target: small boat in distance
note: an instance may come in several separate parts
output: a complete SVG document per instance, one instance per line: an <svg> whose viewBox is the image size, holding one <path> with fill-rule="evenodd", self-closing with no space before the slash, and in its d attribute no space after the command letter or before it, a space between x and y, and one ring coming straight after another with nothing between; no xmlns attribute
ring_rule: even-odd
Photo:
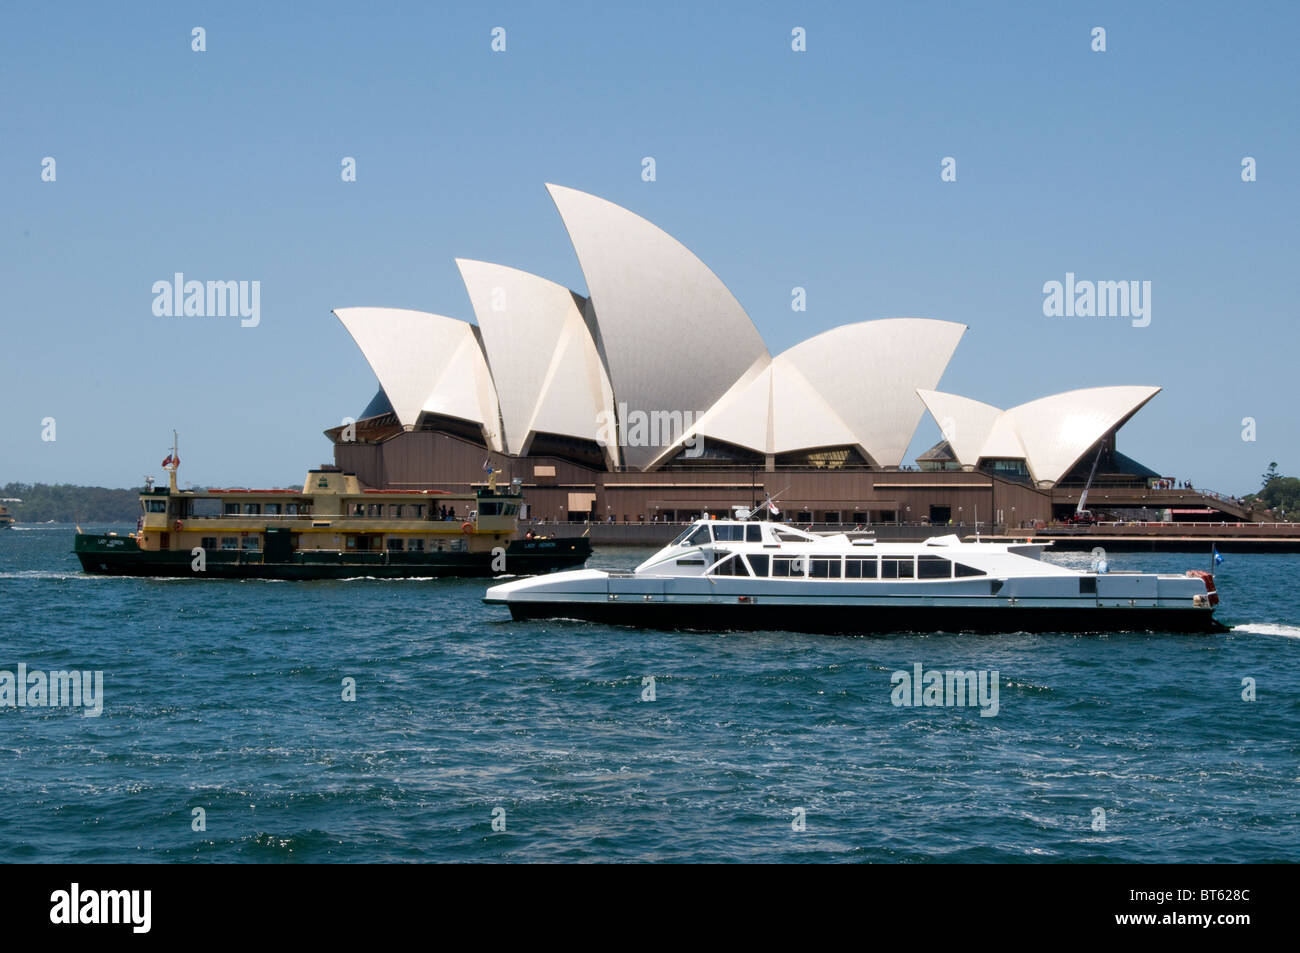
<svg viewBox="0 0 1300 953"><path fill-rule="evenodd" d="M485 488L469 493L423 490L376 489L363 486L355 475L327 465L309 471L302 488L179 490L177 486L178 452L175 447L163 464L169 475L168 487L154 487L150 478L140 497L141 513L135 534L76 534L73 548L85 572L93 574L238 579L331 579L357 577L398 578L444 576L480 577L542 573L581 566L592 553L586 537L549 538L532 534L516 539L523 498L518 483L499 488L492 473Z"/></svg>
<svg viewBox="0 0 1300 953"><path fill-rule="evenodd" d="M698 520L671 543L629 572L577 570L537 579L512 581L489 588L483 602L507 607L515 619L568 618L645 627L706 630L775 630L848 634L884 632L1115 632L1128 631L1207 632L1224 630L1213 616L1218 599L1211 573L1192 570L1183 576L1107 571L1104 565L1086 573L1040 560L1045 544L965 542L952 534L919 542L878 542L866 535L816 535L779 522L743 520Z"/></svg>
<svg viewBox="0 0 1300 953"><path fill-rule="evenodd" d="M21 503L22 499L12 498L0 499L0 530L9 529L16 520L8 508L5 504L12 503Z"/></svg>

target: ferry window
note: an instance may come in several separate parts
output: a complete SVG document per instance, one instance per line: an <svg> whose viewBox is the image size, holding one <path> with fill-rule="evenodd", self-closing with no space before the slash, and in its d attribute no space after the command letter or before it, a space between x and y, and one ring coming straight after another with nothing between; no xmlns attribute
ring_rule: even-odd
<svg viewBox="0 0 1300 953"><path fill-rule="evenodd" d="M203 537L201 540L201 546L206 550L215 550L217 547L217 538L213 537Z"/></svg>
<svg viewBox="0 0 1300 953"><path fill-rule="evenodd" d="M772 564L772 577L781 577L803 576L804 574L801 558L781 557L773 557Z"/></svg>
<svg viewBox="0 0 1300 953"><path fill-rule="evenodd" d="M745 528L746 534L744 539L748 542L762 542L762 531L760 526L756 524L747 524Z"/></svg>
<svg viewBox="0 0 1300 953"><path fill-rule="evenodd" d="M839 557L815 557L811 557L810 576L814 578L840 578L841 568Z"/></svg>
<svg viewBox="0 0 1300 953"><path fill-rule="evenodd" d="M278 503L267 503L265 506L265 513L268 515L281 515L282 504Z"/></svg>
<svg viewBox="0 0 1300 953"><path fill-rule="evenodd" d="M498 515L500 503L495 502L485 501L480 503L479 510L480 516L494 516Z"/></svg>
<svg viewBox="0 0 1300 953"><path fill-rule="evenodd" d="M148 512L155 513L166 513L166 501L150 500L147 505Z"/></svg>
<svg viewBox="0 0 1300 953"><path fill-rule="evenodd" d="M389 507L389 516L392 518L402 518L403 514L403 508L402 504L391 504Z"/></svg>
<svg viewBox="0 0 1300 953"><path fill-rule="evenodd" d="M750 554L747 557L753 575L763 577L768 576L768 556L765 554Z"/></svg>
<svg viewBox="0 0 1300 953"><path fill-rule="evenodd" d="M942 557L927 555L918 556L917 578L930 579L951 578L952 572L952 565L950 561Z"/></svg>
<svg viewBox="0 0 1300 953"><path fill-rule="evenodd" d="M877 575L876 559L872 557L851 557L846 557L845 566L845 578L855 578L874 579Z"/></svg>
<svg viewBox="0 0 1300 953"><path fill-rule="evenodd" d="M986 575L985 571L959 563L955 563L955 575L959 577L983 576Z"/></svg>
<svg viewBox="0 0 1300 953"><path fill-rule="evenodd" d="M908 579L913 578L913 561L911 557L881 557L881 578L888 579L904 578Z"/></svg>
<svg viewBox="0 0 1300 953"><path fill-rule="evenodd" d="M425 542L423 538L415 538L409 540L409 551L414 552L424 552L425 548Z"/></svg>
<svg viewBox="0 0 1300 953"><path fill-rule="evenodd" d="M221 541L221 550L237 550L239 545L239 541L237 537L223 537Z"/></svg>
<svg viewBox="0 0 1300 953"><path fill-rule="evenodd" d="M239 503L228 503L230 502L224 504L224 513L229 516L238 515L240 511Z"/></svg>
<svg viewBox="0 0 1300 953"><path fill-rule="evenodd" d="M452 552L461 552L466 550L465 539L457 538L452 540L451 539L450 548Z"/></svg>
<svg viewBox="0 0 1300 953"><path fill-rule="evenodd" d="M365 510L364 505L360 503L353 504L352 515L356 517L363 517L365 514Z"/></svg>
<svg viewBox="0 0 1300 953"><path fill-rule="evenodd" d="M424 504L412 504L412 518L419 519L423 518L424 512Z"/></svg>
<svg viewBox="0 0 1300 953"><path fill-rule="evenodd" d="M376 518L382 517L383 505L376 503L366 504L366 516Z"/></svg>
<svg viewBox="0 0 1300 953"><path fill-rule="evenodd" d="M687 545L701 545L706 544L710 541L709 526L700 526L690 535L686 541Z"/></svg>
<svg viewBox="0 0 1300 953"><path fill-rule="evenodd" d="M258 535L247 536L242 538L240 548L244 551L257 551L260 547L260 540Z"/></svg>
<svg viewBox="0 0 1300 953"><path fill-rule="evenodd" d="M246 503L244 506L244 515L260 515L261 506L259 503Z"/></svg>
<svg viewBox="0 0 1300 953"><path fill-rule="evenodd" d="M390 552L400 552L404 551L404 540L399 537L389 537L387 540L387 550Z"/></svg>
<svg viewBox="0 0 1300 953"><path fill-rule="evenodd" d="M298 504L292 502L285 504L284 511L286 515L297 515L298 511Z"/></svg>
<svg viewBox="0 0 1300 953"><path fill-rule="evenodd" d="M714 535L717 540L726 541L744 541L744 526L739 524L725 524L714 527Z"/></svg>
<svg viewBox="0 0 1300 953"><path fill-rule="evenodd" d="M704 566L705 564L704 560L696 558L680 558L676 560L676 565L687 566Z"/></svg>

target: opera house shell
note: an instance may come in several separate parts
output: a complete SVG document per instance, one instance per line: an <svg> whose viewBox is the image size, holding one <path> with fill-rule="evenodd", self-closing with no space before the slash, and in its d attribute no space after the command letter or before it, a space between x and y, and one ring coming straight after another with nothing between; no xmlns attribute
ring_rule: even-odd
<svg viewBox="0 0 1300 953"><path fill-rule="evenodd" d="M1159 391L1154 387L1110 387L1073 391L1005 409L935 390L966 328L961 323L913 317L859 321L828 330L773 356L745 311L723 282L683 244L647 220L602 198L566 187L547 185L587 282L586 294L501 264L457 259L475 322L437 314L380 307L339 308L335 311L378 379L380 392L353 425L329 429L338 462L374 485L451 487L481 479L484 461L530 487L557 489L552 512L627 517L615 504L597 505L614 484L645 489L633 508L685 513L756 483L753 473L873 474L851 486L809 488L800 495L811 511L843 499L845 514L889 513L901 522L907 487L885 481L881 475L907 473L903 458L927 409L941 427L945 441L920 462L932 481L974 487L953 474L977 472L1031 489L1051 488L1076 470L1095 448L1113 450L1113 432ZM681 477L682 471L702 474L694 483ZM667 488L695 487L673 498Z"/></svg>

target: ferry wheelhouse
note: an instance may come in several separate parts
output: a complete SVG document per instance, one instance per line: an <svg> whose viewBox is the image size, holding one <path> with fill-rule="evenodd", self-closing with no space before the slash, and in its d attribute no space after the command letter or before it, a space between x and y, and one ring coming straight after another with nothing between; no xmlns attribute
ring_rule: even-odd
<svg viewBox="0 0 1300 953"><path fill-rule="evenodd" d="M951 534L918 542L880 542L865 534L816 535L782 523L750 520L700 520L630 572L583 570L492 586L483 601L508 608L514 618L571 618L660 628L810 631L840 633L964 631L1009 632L1214 631L1223 628L1212 618L1218 599L1211 574L1196 570L1182 576L1098 570L1082 572L1041 560L1046 544L964 541Z"/></svg>

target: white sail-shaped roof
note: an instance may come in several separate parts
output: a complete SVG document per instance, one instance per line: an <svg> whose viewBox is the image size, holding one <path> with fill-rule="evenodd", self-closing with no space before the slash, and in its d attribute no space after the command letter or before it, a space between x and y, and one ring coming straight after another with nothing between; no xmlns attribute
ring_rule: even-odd
<svg viewBox="0 0 1300 953"><path fill-rule="evenodd" d="M509 453L526 455L536 432L547 432L597 441L613 431L600 423L613 420L612 389L583 315L585 300L564 287L527 272L486 262L456 259L479 325L490 371L497 390L504 431L503 443ZM605 446L608 462L617 464L617 445Z"/></svg>
<svg viewBox="0 0 1300 953"><path fill-rule="evenodd" d="M402 309L361 307L335 309L335 313L362 350L404 429L414 428L423 410L480 424L485 444L495 450L501 449L496 392L474 327L466 322L436 314Z"/></svg>
<svg viewBox="0 0 1300 953"><path fill-rule="evenodd" d="M780 356L797 368L857 437L856 442L871 462L882 467L899 467L925 408L916 391L936 387L965 329L965 324L929 319L898 318L861 322L834 328L790 348Z"/></svg>
<svg viewBox="0 0 1300 953"><path fill-rule="evenodd" d="M713 406L731 386L768 352L752 322L722 281L682 244L650 222L609 201L569 188L548 184L549 191L564 222L585 277L599 329L603 355L617 402L631 413L701 413ZM644 469L662 454L663 447L631 446L623 448L624 464Z"/></svg>
<svg viewBox="0 0 1300 953"><path fill-rule="evenodd" d="M1024 448L1031 472L1037 481L1057 482L1109 431L1121 425L1160 391L1158 386L1110 386L1083 389L1056 394L1012 408L1006 412L1013 422Z"/></svg>
<svg viewBox="0 0 1300 953"><path fill-rule="evenodd" d="M1045 397L1003 411L956 395L919 390L922 399L943 430L946 420L953 422L953 436L944 433L954 454L962 465L976 467L982 459L1024 459L1034 481L1055 484L1079 462L1081 458L1109 432L1119 427L1161 390L1155 386L1112 386L1075 390Z"/></svg>
<svg viewBox="0 0 1300 953"><path fill-rule="evenodd" d="M842 326L803 342L765 363L758 363L699 420L693 430L705 438L728 442L770 455L829 446L854 446L865 458L883 466L898 466L924 409L916 389L936 385L966 326L927 319L885 319ZM657 464L672 457L672 450L662 453Z"/></svg>
<svg viewBox="0 0 1300 953"><path fill-rule="evenodd" d="M943 439L947 442L957 460L965 464L973 465L979 458L995 425L1003 413L1002 409L988 404L957 395L918 388L918 395L940 427Z"/></svg>

